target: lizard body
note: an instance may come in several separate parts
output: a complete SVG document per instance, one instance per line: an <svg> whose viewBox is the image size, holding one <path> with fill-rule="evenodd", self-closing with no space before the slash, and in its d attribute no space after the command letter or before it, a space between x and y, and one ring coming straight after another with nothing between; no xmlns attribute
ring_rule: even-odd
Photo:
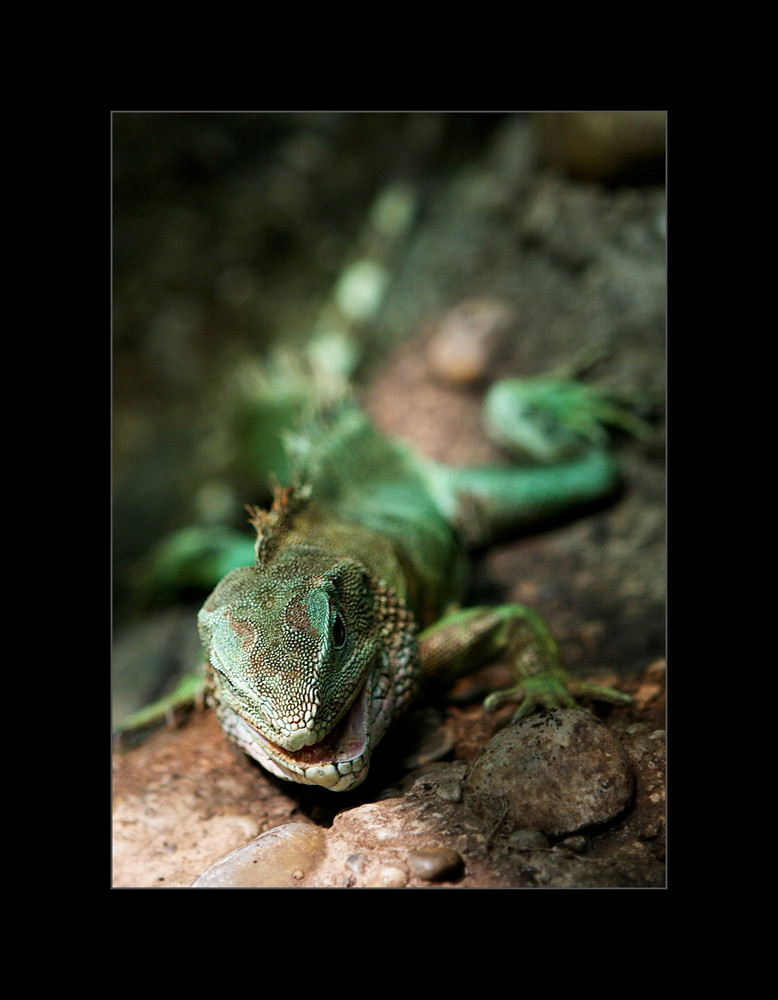
<svg viewBox="0 0 778 1000"><path fill-rule="evenodd" d="M575 395L570 411L578 445L571 448L569 427L563 431L562 460L557 466L545 413L543 466L456 470L425 460L376 431L357 405L342 401L295 438L291 448L294 472L290 486L276 488L270 510L251 509L256 535L254 564L230 571L204 603L197 620L207 660L209 698L228 737L277 777L342 791L363 781L375 746L411 700L424 677L445 670L463 674L502 652L510 657L517 685L488 699L488 708L505 699L519 700L518 717L538 706L572 705L574 696L588 696L622 704L631 700L622 693L575 680L564 667L556 643L539 615L522 605L461 609L468 548L518 525L608 493L618 482L618 469L591 429L609 415L583 416L579 397ZM559 412L551 439L558 437ZM555 400L562 383L554 381Z"/></svg>

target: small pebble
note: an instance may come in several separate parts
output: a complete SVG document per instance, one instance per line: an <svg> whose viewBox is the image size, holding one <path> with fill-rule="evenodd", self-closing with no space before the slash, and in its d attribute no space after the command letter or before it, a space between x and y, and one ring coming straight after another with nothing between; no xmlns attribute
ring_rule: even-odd
<svg viewBox="0 0 778 1000"><path fill-rule="evenodd" d="M463 797L463 791L461 782L453 780L446 781L437 786L436 793L437 797L444 801L456 803L461 802Z"/></svg>
<svg viewBox="0 0 778 1000"><path fill-rule="evenodd" d="M384 866L378 873L377 878L371 883L369 887L377 887L400 888L404 887L407 883L407 875L403 870L397 867L389 866Z"/></svg>
<svg viewBox="0 0 778 1000"><path fill-rule="evenodd" d="M485 377L491 352L500 335L508 329L512 320L511 312L503 302L490 299L476 299L463 302L445 314L438 322L428 348L428 360L435 375L447 382L465 385L475 383Z"/></svg>
<svg viewBox="0 0 778 1000"><path fill-rule="evenodd" d="M543 849L547 849L549 845L549 841L541 831L529 829L515 830L510 836L509 841L510 846L520 851L527 851Z"/></svg>
<svg viewBox="0 0 778 1000"><path fill-rule="evenodd" d="M412 875L428 881L454 880L461 875L463 868L463 862L461 857L456 851L445 848L426 848L409 851L407 862Z"/></svg>
<svg viewBox="0 0 778 1000"><path fill-rule="evenodd" d="M350 870L356 875L361 875L364 873L366 861L366 855L361 852L350 855L347 859L346 863Z"/></svg>
<svg viewBox="0 0 778 1000"><path fill-rule="evenodd" d="M588 849L589 843L588 838L583 835L573 835L566 837L560 842L559 846L577 853L583 853Z"/></svg>

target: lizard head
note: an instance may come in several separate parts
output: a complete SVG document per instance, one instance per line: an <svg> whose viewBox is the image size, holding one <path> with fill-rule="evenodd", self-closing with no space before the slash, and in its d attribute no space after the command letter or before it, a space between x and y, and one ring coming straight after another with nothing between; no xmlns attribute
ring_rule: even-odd
<svg viewBox="0 0 778 1000"><path fill-rule="evenodd" d="M386 730L399 702L407 698L403 667L413 659L415 648L411 618L403 615L404 629L386 618L397 614L382 588L358 561L335 558L311 546L299 546L277 554L269 563L234 570L222 580L201 609L197 622L210 665L212 701L227 735L273 774L289 780L343 790L356 786L366 776L371 752Z"/></svg>

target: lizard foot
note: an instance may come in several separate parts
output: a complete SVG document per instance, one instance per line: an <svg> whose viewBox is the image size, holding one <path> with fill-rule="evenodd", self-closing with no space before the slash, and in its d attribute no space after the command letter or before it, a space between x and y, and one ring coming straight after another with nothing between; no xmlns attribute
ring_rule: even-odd
<svg viewBox="0 0 778 1000"><path fill-rule="evenodd" d="M629 705L633 700L629 694L599 684L581 681L566 673L562 675L557 671L544 673L528 678L509 688L495 692L487 697L484 702L484 709L488 712L495 711L501 704L519 702L518 706L512 717L512 722L524 717L540 707L547 709L576 707L577 699L589 699L602 701L617 705Z"/></svg>
<svg viewBox="0 0 778 1000"><path fill-rule="evenodd" d="M651 440L653 432L649 424L639 416L614 392L572 380L541 376L527 379L507 379L494 384L487 395L484 410L485 421L491 437L500 445L518 453L524 453L543 463L555 463L569 458L587 447L603 448L608 443L607 426L617 427L643 441Z"/></svg>

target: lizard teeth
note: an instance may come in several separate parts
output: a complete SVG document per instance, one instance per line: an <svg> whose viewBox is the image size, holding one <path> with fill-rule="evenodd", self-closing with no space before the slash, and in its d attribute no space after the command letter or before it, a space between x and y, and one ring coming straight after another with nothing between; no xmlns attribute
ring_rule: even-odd
<svg viewBox="0 0 778 1000"><path fill-rule="evenodd" d="M303 772L305 783L309 782L326 787L331 788L338 784L342 777L337 767L332 764L318 765L308 768Z"/></svg>
<svg viewBox="0 0 778 1000"><path fill-rule="evenodd" d="M326 765L316 765L310 768L306 768L304 772L305 780L327 787L331 787L336 784L340 779L340 775L336 767L330 763Z"/></svg>
<svg viewBox="0 0 778 1000"><path fill-rule="evenodd" d="M367 773L369 737L369 685L365 684L344 718L318 743L292 751L280 746L237 713L232 712L228 727L232 737L247 753L278 777L300 783L319 785L334 790L345 790L353 787L362 781Z"/></svg>

